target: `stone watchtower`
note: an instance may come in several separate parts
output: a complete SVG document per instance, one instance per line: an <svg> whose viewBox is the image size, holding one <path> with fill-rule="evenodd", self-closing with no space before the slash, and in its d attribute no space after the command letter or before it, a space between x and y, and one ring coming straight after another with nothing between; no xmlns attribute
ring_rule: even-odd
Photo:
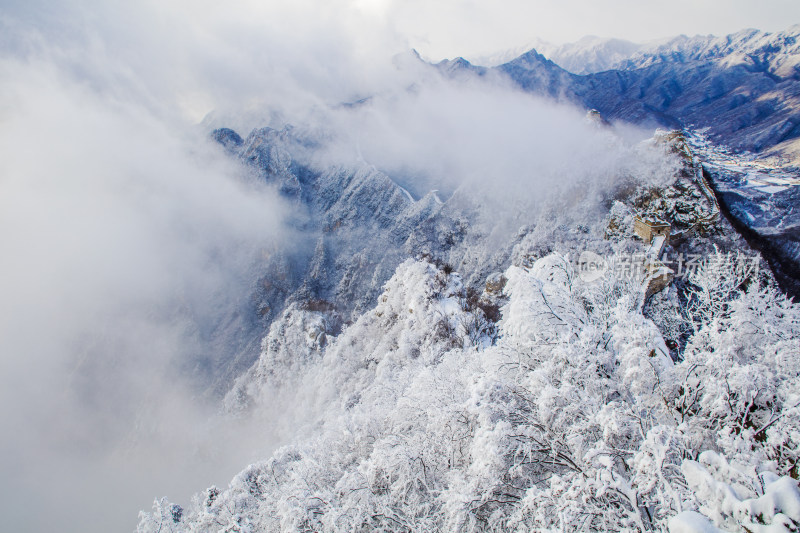
<svg viewBox="0 0 800 533"><path fill-rule="evenodd" d="M668 239L670 232L670 225L667 223L657 219L640 216L637 215L634 219L633 230L635 235L636 235L646 242L651 243L656 237L663 236Z"/></svg>
<svg viewBox="0 0 800 533"><path fill-rule="evenodd" d="M667 223L657 219L644 216L635 216L633 228L634 234L650 244L647 254L645 267L646 275L644 285L645 299L662 290L671 283L674 275L673 271L662 263L659 259L669 239L671 226Z"/></svg>

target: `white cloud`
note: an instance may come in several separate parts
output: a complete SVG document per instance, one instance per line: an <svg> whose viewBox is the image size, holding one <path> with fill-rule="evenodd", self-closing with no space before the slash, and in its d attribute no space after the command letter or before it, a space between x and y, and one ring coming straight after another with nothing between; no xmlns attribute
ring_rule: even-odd
<svg viewBox="0 0 800 533"><path fill-rule="evenodd" d="M284 207L265 187L251 183L203 134L187 128L168 127L144 107L86 89L49 66L4 59L0 61L0 101L4 101L0 131L0 384L2 438L0 464L5 483L0 491L4 529L16 531L109 531L134 522L137 509L150 503L157 480L166 487L177 484L189 492L189 479L204 485L216 468L189 469L199 458L190 451L205 442L201 430L212 411L199 400L197 385L177 370L196 366L197 354L205 353L198 333L207 322L234 310L237 299L247 296L259 252L280 245Z"/></svg>
<svg viewBox="0 0 800 533"><path fill-rule="evenodd" d="M494 225L505 215L529 212L562 194L574 196L576 187L581 188L581 197L607 191L619 177L635 176L642 181L662 181L674 170L663 154L637 147L637 141L650 136L651 132L630 130L621 136L619 131L604 130L586 119L585 111L525 93L495 79L449 81L429 72L427 81L381 95L353 111L340 112L335 116L336 130L347 133L340 138L339 153L352 158L356 154L421 195L432 189L439 189L443 197L459 188L490 206Z"/></svg>

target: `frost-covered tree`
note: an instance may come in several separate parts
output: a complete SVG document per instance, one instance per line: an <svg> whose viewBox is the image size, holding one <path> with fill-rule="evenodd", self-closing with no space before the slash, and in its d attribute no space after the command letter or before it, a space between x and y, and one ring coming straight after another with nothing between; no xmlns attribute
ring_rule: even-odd
<svg viewBox="0 0 800 533"><path fill-rule="evenodd" d="M176 521L169 522L169 503L157 501L153 513L143 513L139 531L154 531L163 524L181 531L665 531L758 530L752 524L794 527L793 494L797 492L799 427L800 317L797 306L747 272L735 278L726 264L703 266L689 279L692 303L683 319L691 323L681 359L675 364L657 326L642 314L642 284L612 271L593 283L580 279L566 256L551 254L519 263L493 278L484 293L468 292L459 275L444 265L410 260L398 267L375 307L322 346L311 338L324 329L320 316L291 311L274 330L303 339L297 361L281 347L280 335L265 343L257 377L241 390L268 382L293 364L290 396L318 414L302 437L242 471L225 490L209 489ZM498 318L486 305L502 305ZM736 498L719 496L731 487ZM250 393L255 404L266 399Z"/></svg>
<svg viewBox="0 0 800 533"><path fill-rule="evenodd" d="M183 517L183 508L177 504L171 503L165 498L154 500L152 513L140 512L140 520L137 531L143 533L173 533L181 531L180 523Z"/></svg>

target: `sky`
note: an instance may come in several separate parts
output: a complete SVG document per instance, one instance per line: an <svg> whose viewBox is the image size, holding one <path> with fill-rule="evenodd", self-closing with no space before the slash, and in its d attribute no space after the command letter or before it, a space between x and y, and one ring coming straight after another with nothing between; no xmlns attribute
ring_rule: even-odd
<svg viewBox="0 0 800 533"><path fill-rule="evenodd" d="M746 0L676 0L667 2L650 0L548 0L544 1L506 0L489 2L454 0L428 2L421 0L386 2L364 0L378 9L385 9L386 16L393 21L399 33L408 36L410 43L422 53L433 58L479 55L515 48L538 39L558 44L576 41L588 35L644 42L677 35L714 34L721 35L752 27L766 31L778 31L800 22L800 4L789 0L769 0L758 3Z"/></svg>
<svg viewBox="0 0 800 533"><path fill-rule="evenodd" d="M411 153L418 173L475 173L480 180L491 170L514 174L520 158L551 155L554 176L576 140L591 136L577 110L554 110L501 90L433 88L412 101L391 99L392 90L406 87L420 72L399 66L398 55L414 48L429 59L492 53L539 38L558 43L590 34L645 40L681 33L725 33L751 26L773 31L800 21L797 2L592 2L337 0L320 1L114 0L5 0L0 8L0 378L0 413L1 530L15 531L108 531L133 528L138 511L157 496L188 493L225 480L242 467L246 453L207 437L207 422L218 406L199 401L195 383L177 378L175 370L202 350L198 325L235 309L238 301L248 297L254 262L265 252L286 245L288 206L270 190L254 182L206 137L211 124L233 126L242 134L263 124L306 123L332 105L379 93L391 95L363 116L337 118L360 132L363 155L387 168L402 168ZM206 447L234 461L210 472L182 452ZM480 150L499 135L515 131L517 142ZM546 139L535 151L521 140ZM611 157L604 166L615 170L619 162ZM598 159L589 149L582 160Z"/></svg>
<svg viewBox="0 0 800 533"><path fill-rule="evenodd" d="M295 0L291 2L244 0L223 3L210 0L186 0L125 2L112 0L67 0L55 3L38 0L6 0L0 10L0 49L17 54L45 54L78 77L89 77L94 88L124 87L126 98L136 97L146 105L182 119L199 121L212 109L224 115L233 107L251 112L277 100L290 100L303 110L330 99L359 97L378 89L386 73L376 76L394 55L415 48L427 59L483 56L521 47L538 39L558 44L575 41L587 35L646 41L682 34L725 34L751 27L773 32L800 23L800 3L790 0L696 0L646 1L568 0L499 0L490 2L471 0Z"/></svg>

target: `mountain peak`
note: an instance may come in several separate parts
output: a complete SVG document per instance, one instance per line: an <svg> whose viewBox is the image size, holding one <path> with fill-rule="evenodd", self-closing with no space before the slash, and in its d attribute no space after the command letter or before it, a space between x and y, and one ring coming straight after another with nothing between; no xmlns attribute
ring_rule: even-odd
<svg viewBox="0 0 800 533"><path fill-rule="evenodd" d="M537 63L546 64L557 66L554 62L550 60L542 54L537 50L538 49L533 48L523 54L508 63L511 64L519 64L524 63L529 64L533 64Z"/></svg>

